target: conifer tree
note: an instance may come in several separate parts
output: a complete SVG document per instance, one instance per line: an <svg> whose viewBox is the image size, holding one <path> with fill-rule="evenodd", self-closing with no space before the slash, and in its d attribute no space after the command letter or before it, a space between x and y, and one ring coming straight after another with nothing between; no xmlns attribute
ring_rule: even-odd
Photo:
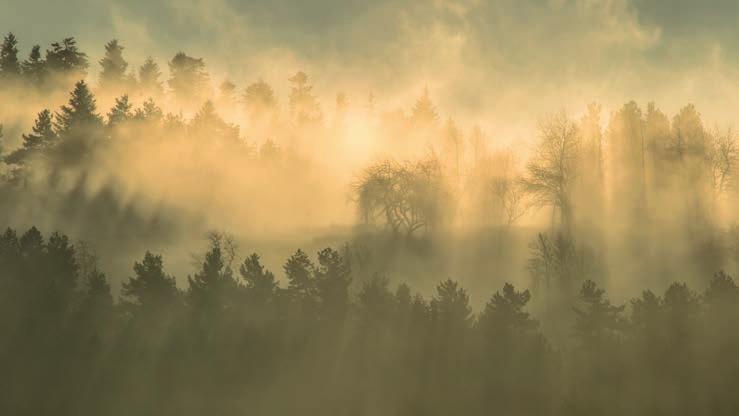
<svg viewBox="0 0 739 416"><path fill-rule="evenodd" d="M34 45L29 55L28 59L21 64L24 78L32 84L30 85L38 86L43 82L46 70L46 62L41 56L40 45Z"/></svg>
<svg viewBox="0 0 739 416"><path fill-rule="evenodd" d="M48 70L68 74L75 76L84 76L89 65L86 54L82 52L78 49L76 40L72 37L64 39L60 42L51 43L51 49L47 49L46 54L46 63Z"/></svg>
<svg viewBox="0 0 739 416"><path fill-rule="evenodd" d="M163 92L163 87L160 80L161 72L158 65L150 55L141 66L139 69L138 74L139 88L146 94L154 96L160 96Z"/></svg>
<svg viewBox="0 0 739 416"><path fill-rule="evenodd" d="M9 33L4 37L2 45L0 48L0 78L6 80L16 79L21 74L21 69L18 58L17 40L13 33Z"/></svg>
<svg viewBox="0 0 739 416"><path fill-rule="evenodd" d="M276 110L277 106L277 101L273 90L270 85L265 82L260 78L258 81L251 84L245 89L242 98L245 107L248 115L252 120L257 119L265 115L268 115Z"/></svg>
<svg viewBox="0 0 739 416"><path fill-rule="evenodd" d="M170 306L177 300L179 294L174 277L167 275L164 271L162 256L153 254L147 250L141 262L135 262L133 267L135 275L122 285L122 293L125 298L146 310L150 310Z"/></svg>
<svg viewBox="0 0 739 416"><path fill-rule="evenodd" d="M103 89L120 87L124 81L128 64L123 57L123 51L124 47L120 45L115 38L105 45L105 53L103 58L99 62L102 69L100 75L100 85Z"/></svg>
<svg viewBox="0 0 739 416"><path fill-rule="evenodd" d="M322 115L320 107L316 98L312 93L313 86L309 84L309 78L304 72L300 71L288 79L292 85L289 97L290 112L295 120L300 123L307 122L313 122L320 121Z"/></svg>
<svg viewBox="0 0 739 416"><path fill-rule="evenodd" d="M132 107L129 101L128 95L124 95L120 97L115 99L115 104L114 106L107 115L108 119L108 125L112 127L129 120L134 116L131 111Z"/></svg>
<svg viewBox="0 0 739 416"><path fill-rule="evenodd" d="M100 125L101 121L100 117L97 113L96 101L89 89L85 81L78 81L71 95L68 104L61 107L59 112L56 114L55 129L58 135L62 136L68 133L73 129L79 127L94 127Z"/></svg>
<svg viewBox="0 0 739 416"><path fill-rule="evenodd" d="M191 57L182 52L178 52L169 63L170 77L168 84L177 100L188 101L199 98L203 93L208 81L208 75L205 69L205 65L202 58L197 58Z"/></svg>
<svg viewBox="0 0 739 416"><path fill-rule="evenodd" d="M57 136L54 131L51 112L47 109L39 112L32 128L32 133L22 135L23 140L22 147L11 153L6 159L6 163L19 164L23 164L28 157L35 151L47 148L53 144Z"/></svg>
<svg viewBox="0 0 739 416"><path fill-rule="evenodd" d="M412 110L411 121L415 124L422 127L433 126L438 120L438 114L436 108L430 98L428 88L424 88L422 95L416 102Z"/></svg>

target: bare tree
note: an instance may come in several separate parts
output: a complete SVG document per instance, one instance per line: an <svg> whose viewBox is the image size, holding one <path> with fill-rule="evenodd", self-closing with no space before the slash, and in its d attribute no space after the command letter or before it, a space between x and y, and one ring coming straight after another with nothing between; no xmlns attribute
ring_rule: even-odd
<svg viewBox="0 0 739 416"><path fill-rule="evenodd" d="M354 185L357 201L362 218L367 224L382 224L397 233L403 231L409 236L420 229L428 230L440 224L443 218L447 193L443 178L441 165L436 157L429 157L415 162L399 162L392 160L386 160L373 165L364 170L359 179Z"/></svg>
<svg viewBox="0 0 739 416"><path fill-rule="evenodd" d="M550 206L555 210L559 211L561 225L565 230L569 230L572 215L571 192L576 177L580 143L580 137L577 124L571 120L562 112L540 123L540 141L534 155L527 166L527 174L521 181L524 190L531 196L533 205L541 207Z"/></svg>
<svg viewBox="0 0 739 416"><path fill-rule="evenodd" d="M514 177L503 176L492 179L490 186L492 194L496 199L499 206L506 226L510 227L518 221L522 216L526 214L528 207L525 202L526 198L526 192L520 178Z"/></svg>
<svg viewBox="0 0 739 416"><path fill-rule="evenodd" d="M730 128L723 132L716 128L708 135L707 163L708 162L711 175L710 177L714 198L719 198L732 184L734 171L737 159L739 156L734 132Z"/></svg>

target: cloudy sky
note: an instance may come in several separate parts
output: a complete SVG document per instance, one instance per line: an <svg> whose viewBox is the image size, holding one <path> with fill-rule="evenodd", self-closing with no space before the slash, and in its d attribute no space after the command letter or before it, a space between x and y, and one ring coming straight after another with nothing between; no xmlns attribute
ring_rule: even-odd
<svg viewBox="0 0 739 416"><path fill-rule="evenodd" d="M642 104L652 100L670 113L689 101L697 104L708 120L723 124L732 122L739 98L737 65L739 61L739 2L724 0L703 1L679 0L390 0L250 0L156 0L68 1L5 0L7 12L0 14L0 30L16 32L25 55L33 43L44 45L68 35L76 36L89 56L98 59L105 41L116 37L127 46L127 55L132 64L139 64L147 54L156 56L161 64L179 50L204 58L214 76L231 78L240 85L261 76L281 90L289 73L305 68L316 82L316 90L327 97L344 90L357 102L371 90L388 105L410 107L409 99L427 85L444 113L464 120L479 120L504 135L513 135L541 115L562 109L577 115L589 101L599 101L609 110L632 98Z"/></svg>

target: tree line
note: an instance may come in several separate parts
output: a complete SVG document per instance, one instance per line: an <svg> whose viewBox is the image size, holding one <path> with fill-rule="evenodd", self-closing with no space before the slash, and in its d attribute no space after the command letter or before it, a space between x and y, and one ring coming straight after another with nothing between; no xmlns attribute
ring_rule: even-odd
<svg viewBox="0 0 739 416"><path fill-rule="evenodd" d="M387 277L379 275L355 285L352 265L344 251L326 247L313 258L299 249L284 262L282 279L263 267L258 253L241 260L229 238L213 233L205 254L182 288L166 270L163 257L146 251L115 298L90 246L73 245L65 234L53 233L46 238L34 227L21 234L9 228L0 236L0 326L3 339L0 354L3 369L0 405L6 414L201 414L206 411L222 414L280 414L299 412L306 414L382 413L387 414L668 414L733 414L739 407L732 385L739 367L735 355L739 339L733 328L739 309L739 291L733 279L720 271L700 293L677 281L660 295L648 290L625 305L613 304L592 280L578 281L579 291L568 313L558 318L569 322L567 344L555 345L542 336L538 321L526 311L532 293L507 284L491 296L482 310L473 314L467 292L454 280L441 281L429 299L414 293L407 284L391 287Z"/></svg>

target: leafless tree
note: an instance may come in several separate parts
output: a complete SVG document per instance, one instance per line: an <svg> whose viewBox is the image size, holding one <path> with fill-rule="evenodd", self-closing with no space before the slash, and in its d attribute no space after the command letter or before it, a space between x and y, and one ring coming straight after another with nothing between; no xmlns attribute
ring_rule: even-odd
<svg viewBox="0 0 739 416"><path fill-rule="evenodd" d="M734 171L737 159L739 156L734 133L730 128L723 132L716 128L708 136L707 160L711 174L711 182L714 198L720 197L732 184Z"/></svg>
<svg viewBox="0 0 739 416"><path fill-rule="evenodd" d="M527 165L527 174L521 181L523 188L532 199L532 204L539 207L550 206L555 210L559 211L561 225L565 230L569 229L572 214L571 197L572 188L577 174L577 167L580 144L580 136L576 123L568 118L563 112L542 121L539 126L541 137L534 155Z"/></svg>
<svg viewBox="0 0 739 416"><path fill-rule="evenodd" d="M354 186L357 201L362 219L369 224L382 224L397 233L402 232L409 235L421 229L427 231L440 224L444 215L445 200L448 195L443 179L441 165L435 157L429 157L419 161L411 162L399 162L392 160L384 160L365 169Z"/></svg>

